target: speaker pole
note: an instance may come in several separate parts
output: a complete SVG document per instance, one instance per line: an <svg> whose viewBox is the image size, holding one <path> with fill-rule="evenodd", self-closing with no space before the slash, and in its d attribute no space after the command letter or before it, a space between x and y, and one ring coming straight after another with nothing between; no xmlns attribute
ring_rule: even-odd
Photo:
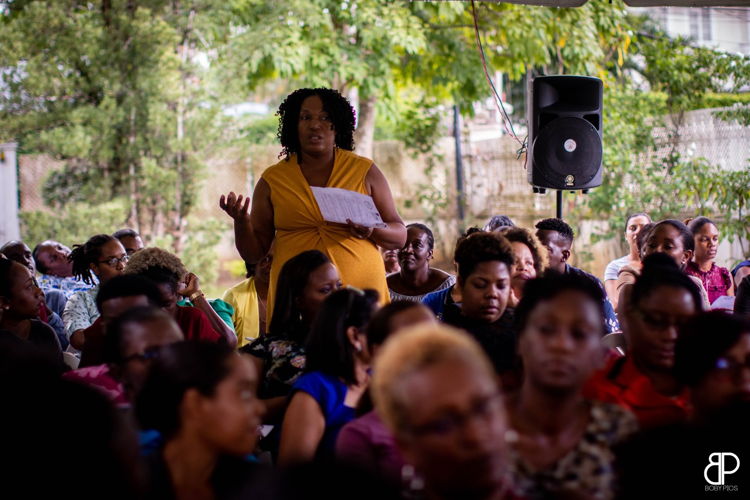
<svg viewBox="0 0 750 500"><path fill-rule="evenodd" d="M561 190L557 190L556 193L556 217L560 219L562 219L562 199L563 191Z"/></svg>

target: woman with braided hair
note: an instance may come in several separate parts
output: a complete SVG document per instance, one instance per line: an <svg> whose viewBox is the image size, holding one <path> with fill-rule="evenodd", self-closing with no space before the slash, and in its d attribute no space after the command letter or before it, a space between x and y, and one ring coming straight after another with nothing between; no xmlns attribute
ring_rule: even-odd
<svg viewBox="0 0 750 500"><path fill-rule="evenodd" d="M128 256L123 246L118 239L106 234L100 234L92 237L82 245L74 245L73 249L68 258L73 264L72 271L75 278L88 284L97 286L87 290L76 292L67 302L62 317L71 345L77 349L82 349L85 341L85 335L84 331L93 325L100 315L96 305L96 297L100 285L112 278L122 273L128 260Z"/></svg>

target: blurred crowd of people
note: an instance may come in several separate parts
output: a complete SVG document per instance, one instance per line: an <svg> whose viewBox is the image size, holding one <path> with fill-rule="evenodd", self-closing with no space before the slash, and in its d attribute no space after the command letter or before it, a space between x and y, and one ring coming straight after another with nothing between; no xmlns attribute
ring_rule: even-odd
<svg viewBox="0 0 750 500"><path fill-rule="evenodd" d="M741 494L747 486L750 405L750 260L729 270L715 264L721 234L708 218L652 220L645 212L630 215L624 231L630 252L609 264L602 280L570 264L576 233L563 219L543 219L532 228L517 227L507 216L492 217L484 228L470 228L456 241L452 269L432 268L435 235L425 223L404 224L396 211L386 178L370 161L352 153L353 110L341 95L328 89L300 89L286 98L279 111L283 160L268 169L250 198L229 193L219 203L233 220L238 251L246 263L247 277L217 298L206 298L199 279L173 252L145 245L141 235L130 229L95 235L71 248L53 239L30 246L13 240L0 247L0 372L5 490L26 497L225 499L245 498L582 499L701 496L720 481L725 492ZM324 222L309 186L339 187L371 195L384 223L379 227ZM719 468L715 452L730 460Z"/></svg>

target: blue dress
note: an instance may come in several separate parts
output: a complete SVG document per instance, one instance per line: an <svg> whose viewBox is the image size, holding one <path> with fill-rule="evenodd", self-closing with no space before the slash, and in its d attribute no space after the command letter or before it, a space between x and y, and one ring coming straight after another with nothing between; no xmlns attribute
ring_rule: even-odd
<svg viewBox="0 0 750 500"><path fill-rule="evenodd" d="M346 385L336 377L320 372L310 372L299 377L294 384L292 390L293 394L299 391L305 392L314 398L319 404L325 419L325 432L316 452L317 458L333 458L336 439L342 427L355 418L355 409L344 404L345 398L348 390Z"/></svg>

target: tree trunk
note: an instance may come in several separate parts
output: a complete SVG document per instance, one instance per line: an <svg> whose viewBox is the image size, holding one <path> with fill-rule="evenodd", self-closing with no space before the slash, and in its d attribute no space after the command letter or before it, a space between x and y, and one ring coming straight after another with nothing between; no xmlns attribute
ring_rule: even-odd
<svg viewBox="0 0 750 500"><path fill-rule="evenodd" d="M357 123L357 128L354 135L355 145L355 150L357 154L372 159L374 143L374 135L377 97L374 95L366 95L360 92L359 107L359 113Z"/></svg>

